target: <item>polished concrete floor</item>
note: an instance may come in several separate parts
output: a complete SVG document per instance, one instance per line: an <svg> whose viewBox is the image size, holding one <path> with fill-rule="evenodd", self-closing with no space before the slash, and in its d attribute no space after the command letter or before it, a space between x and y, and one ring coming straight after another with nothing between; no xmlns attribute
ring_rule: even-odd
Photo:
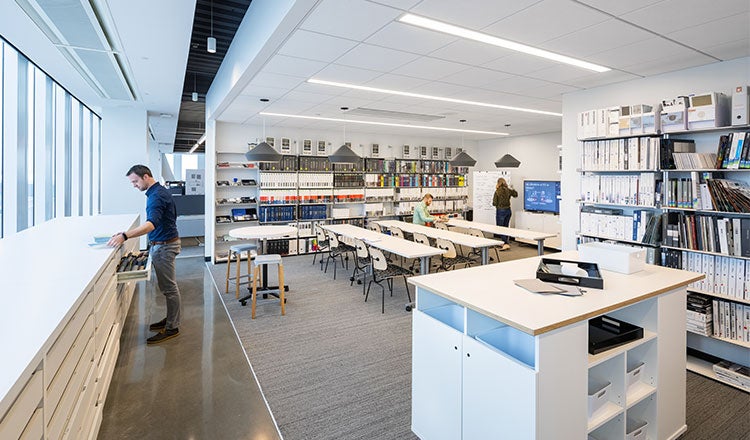
<svg viewBox="0 0 750 440"><path fill-rule="evenodd" d="M105 405L103 421L99 433L99 439L239 439L268 440L281 438L274 421L267 407L241 345L205 266L202 252L192 252L187 248L183 255L195 255L179 259L176 266L183 306L182 320L179 337L148 347L146 340L152 333L148 331L148 323L160 320L166 313L164 297L157 291L155 280L140 284L135 293L121 339L121 350Z"/></svg>

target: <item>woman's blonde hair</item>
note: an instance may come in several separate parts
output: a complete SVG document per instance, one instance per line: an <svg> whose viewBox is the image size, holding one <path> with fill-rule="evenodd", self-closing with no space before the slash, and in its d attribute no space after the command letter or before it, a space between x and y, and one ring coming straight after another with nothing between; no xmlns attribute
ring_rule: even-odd
<svg viewBox="0 0 750 440"><path fill-rule="evenodd" d="M508 186L506 181L504 178L500 177L497 181L496 188L505 187L507 187Z"/></svg>

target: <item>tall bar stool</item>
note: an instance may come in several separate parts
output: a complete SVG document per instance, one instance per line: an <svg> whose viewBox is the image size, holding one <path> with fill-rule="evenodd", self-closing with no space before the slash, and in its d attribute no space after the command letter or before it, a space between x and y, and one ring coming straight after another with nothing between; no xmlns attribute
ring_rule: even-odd
<svg viewBox="0 0 750 440"><path fill-rule="evenodd" d="M261 270L261 266L266 265L277 265L278 269L279 298L281 305L281 314L285 316L285 292L284 271L281 254L264 254L255 257L253 265L252 292L251 319L255 319L257 294L257 285L260 278Z"/></svg>
<svg viewBox="0 0 750 440"><path fill-rule="evenodd" d="M239 288L241 284L249 283L252 275L251 269L252 251L257 250L257 245L250 243L244 243L242 244L236 244L231 246L229 252L227 264L226 285L225 290L228 294L229 283L231 279L235 281L236 298L239 298ZM241 269L240 267L241 257L243 253L247 253L247 275L241 275ZM236 277L230 277L231 265L233 257L236 258ZM241 278L248 278L247 282L241 282Z"/></svg>

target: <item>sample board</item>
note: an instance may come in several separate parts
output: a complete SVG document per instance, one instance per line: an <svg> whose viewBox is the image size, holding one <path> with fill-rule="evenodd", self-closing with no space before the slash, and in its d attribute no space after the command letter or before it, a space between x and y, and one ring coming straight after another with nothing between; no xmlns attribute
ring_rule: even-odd
<svg viewBox="0 0 750 440"><path fill-rule="evenodd" d="M509 171L474 171L472 177L472 194L473 220L479 222L490 224L495 224L495 208L492 204L494 194L496 186L497 180L502 177L511 185L511 175Z"/></svg>

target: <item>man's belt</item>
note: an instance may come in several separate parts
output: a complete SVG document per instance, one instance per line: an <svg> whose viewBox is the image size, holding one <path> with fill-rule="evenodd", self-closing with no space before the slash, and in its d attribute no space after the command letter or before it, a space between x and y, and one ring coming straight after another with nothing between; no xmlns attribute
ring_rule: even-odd
<svg viewBox="0 0 750 440"><path fill-rule="evenodd" d="M150 244L153 245L161 245L174 243L178 241L179 241L179 236L172 239L165 241L150 241Z"/></svg>

